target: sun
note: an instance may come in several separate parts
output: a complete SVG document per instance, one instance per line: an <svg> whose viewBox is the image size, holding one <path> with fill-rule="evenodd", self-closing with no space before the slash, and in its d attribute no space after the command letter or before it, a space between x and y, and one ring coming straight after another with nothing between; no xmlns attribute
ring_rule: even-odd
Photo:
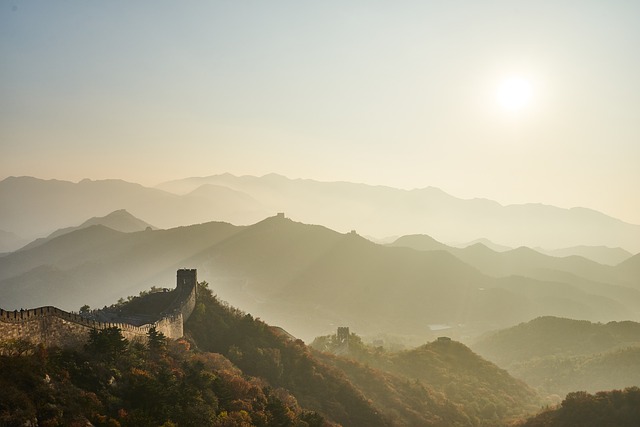
<svg viewBox="0 0 640 427"><path fill-rule="evenodd" d="M516 112L524 109L530 105L533 94L533 88L529 79L522 77L510 77L505 79L500 83L496 94L496 98L500 106L505 110L511 112Z"/></svg>

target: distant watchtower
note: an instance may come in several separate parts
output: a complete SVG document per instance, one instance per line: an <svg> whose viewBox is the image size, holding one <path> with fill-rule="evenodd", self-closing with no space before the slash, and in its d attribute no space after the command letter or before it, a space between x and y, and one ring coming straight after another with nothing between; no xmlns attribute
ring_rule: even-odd
<svg viewBox="0 0 640 427"><path fill-rule="evenodd" d="M338 327L337 334L337 341L338 343L341 347L343 351L348 351L349 349L349 335L350 337L349 327Z"/></svg>
<svg viewBox="0 0 640 427"><path fill-rule="evenodd" d="M197 288L197 269L178 269L177 272L177 289L183 292L189 293L193 288Z"/></svg>

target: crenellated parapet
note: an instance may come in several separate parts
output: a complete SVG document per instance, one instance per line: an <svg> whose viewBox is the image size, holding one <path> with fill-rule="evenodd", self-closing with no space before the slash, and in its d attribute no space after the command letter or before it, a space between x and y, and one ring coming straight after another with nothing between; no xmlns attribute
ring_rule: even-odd
<svg viewBox="0 0 640 427"><path fill-rule="evenodd" d="M191 314L195 306L197 287L197 273L195 269L182 269L177 272L177 297L168 308L160 314L160 319L153 323L137 326L122 322L101 322L86 318L78 314L68 312L52 306L41 307L33 309L8 311L0 309L0 341L15 339L27 340L36 344L42 343L47 346L56 345L64 346L81 344L87 340L89 333L92 329L100 330L115 327L120 329L124 337L131 340L146 339L149 329L154 327L168 338L182 338L184 324Z"/></svg>
<svg viewBox="0 0 640 427"><path fill-rule="evenodd" d="M37 320L44 317L56 317L79 325L97 329L104 329L112 327L116 327L134 333L146 333L151 325L136 326L125 323L113 322L101 322L86 318L78 314L68 312L52 306L46 306L34 309L7 311L0 309L0 321L10 323L18 324Z"/></svg>

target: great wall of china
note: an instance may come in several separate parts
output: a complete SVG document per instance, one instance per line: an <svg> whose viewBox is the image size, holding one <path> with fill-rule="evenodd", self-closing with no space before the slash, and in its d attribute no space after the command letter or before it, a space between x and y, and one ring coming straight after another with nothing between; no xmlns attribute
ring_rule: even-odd
<svg viewBox="0 0 640 427"><path fill-rule="evenodd" d="M179 338L183 336L184 323L189 318L195 307L197 287L197 271L193 269L179 269L177 273L177 296L168 308L162 312L156 322L139 326L135 326L124 322L99 322L50 306L18 311L7 311L0 309L0 341L13 340L25 340L35 344L43 344L47 346L75 346L86 342L90 331L94 329L100 330L112 327L117 327L121 330L124 337L130 340L141 339L146 339L149 329L155 326L157 331L162 333L169 338Z"/></svg>

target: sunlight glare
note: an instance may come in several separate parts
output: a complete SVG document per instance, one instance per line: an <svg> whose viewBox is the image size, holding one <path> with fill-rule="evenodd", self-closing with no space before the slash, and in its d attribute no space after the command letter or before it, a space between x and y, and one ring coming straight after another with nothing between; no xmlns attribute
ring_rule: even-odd
<svg viewBox="0 0 640 427"><path fill-rule="evenodd" d="M530 104L533 92L531 83L528 79L520 77L510 77L510 78L503 80L498 89L497 96L497 100L501 107L505 110L513 112L521 110Z"/></svg>

